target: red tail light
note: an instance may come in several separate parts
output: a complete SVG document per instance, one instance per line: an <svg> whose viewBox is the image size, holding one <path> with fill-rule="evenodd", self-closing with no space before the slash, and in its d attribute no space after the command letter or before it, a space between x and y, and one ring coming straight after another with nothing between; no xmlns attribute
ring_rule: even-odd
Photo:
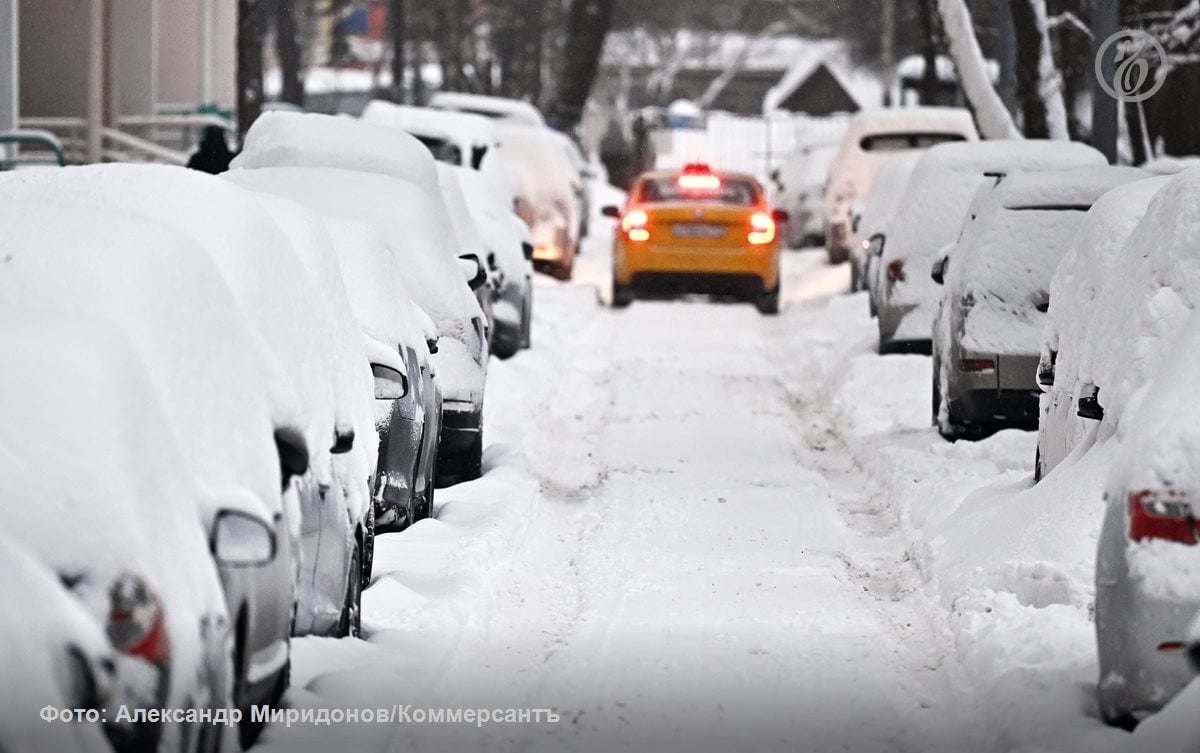
<svg viewBox="0 0 1200 753"><path fill-rule="evenodd" d="M753 245L763 245L771 243L775 239L776 233L776 224L774 220L768 213L759 211L754 213L751 217L750 222L751 230L748 236L749 243Z"/></svg>
<svg viewBox="0 0 1200 753"><path fill-rule="evenodd" d="M136 575L124 574L114 583L109 592L110 606L106 629L108 637L118 651L124 654L140 658L152 663L161 664L167 660L169 653L169 644L161 605L146 583Z"/></svg>
<svg viewBox="0 0 1200 753"><path fill-rule="evenodd" d="M683 189L705 191L715 191L721 187L721 180L717 175L696 173L686 173L679 176L677 180L678 185Z"/></svg>
<svg viewBox="0 0 1200 753"><path fill-rule="evenodd" d="M971 373L987 372L995 370L995 361L991 359L960 359L959 367L961 371Z"/></svg>
<svg viewBox="0 0 1200 753"><path fill-rule="evenodd" d="M904 262L901 258L892 261L887 265L886 270L887 279L892 283L906 281L906 276L904 272Z"/></svg>
<svg viewBox="0 0 1200 753"><path fill-rule="evenodd" d="M639 209L634 209L625 214L621 220L621 226L624 233L630 241L639 242L643 242L648 240L650 236L649 232L647 228L649 220L647 213L643 210Z"/></svg>
<svg viewBox="0 0 1200 753"><path fill-rule="evenodd" d="M1151 539L1165 540L1190 545L1197 544L1196 524L1191 505L1180 491L1169 489L1165 490L1146 490L1129 493L1128 504L1130 538L1136 541Z"/></svg>

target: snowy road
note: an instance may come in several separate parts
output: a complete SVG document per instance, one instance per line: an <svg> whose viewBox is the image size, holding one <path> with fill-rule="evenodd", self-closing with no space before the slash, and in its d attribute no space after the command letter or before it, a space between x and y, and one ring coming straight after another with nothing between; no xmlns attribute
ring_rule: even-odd
<svg viewBox="0 0 1200 753"><path fill-rule="evenodd" d="M301 639L294 643L293 685L285 700L293 708L555 709L558 723L377 723L271 726L260 749L270 751L807 751L1098 750L1111 735L1091 718L1084 683L1094 672L1085 594L1077 588L1061 599L1023 595L1041 583L1083 581L1087 573L1011 564L1004 535L995 540L997 572L954 580L939 572L939 557L976 568L971 544L961 551L930 531L976 489L990 490L982 515L1028 486L1031 437L1009 431L983 443L947 445L927 425L928 358L910 356L880 358L869 353L872 331L861 297L841 297L849 276L812 251L785 255L784 314L762 317L750 306L697 300L637 303L622 312L601 305L609 261L597 241L581 259L573 285L539 284L533 350L492 366L487 391L485 478L438 493L439 518L378 540L374 582L364 595L365 640Z"/></svg>

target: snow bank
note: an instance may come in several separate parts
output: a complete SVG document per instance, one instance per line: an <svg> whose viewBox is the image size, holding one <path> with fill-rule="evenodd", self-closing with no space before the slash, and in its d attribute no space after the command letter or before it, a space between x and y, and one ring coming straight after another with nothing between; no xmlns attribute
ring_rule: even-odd
<svg viewBox="0 0 1200 753"><path fill-rule="evenodd" d="M1074 449L1087 432L1096 428L1095 422L1081 419L1076 415L1081 355L1093 347L1086 338L1095 314L1096 298L1105 280L1116 273L1120 251L1156 193L1168 182L1166 177L1146 179L1114 189L1096 202L1051 280L1050 301L1042 347L1042 360L1048 364L1052 352L1056 354L1054 386L1041 399L1041 418L1039 424L1039 444L1043 473L1049 472Z"/></svg>
<svg viewBox="0 0 1200 753"><path fill-rule="evenodd" d="M351 118L307 113L265 112L253 123L245 138L243 149L230 166L233 170L278 167L301 167L334 168L387 175L412 180L431 187L436 181L433 157L421 142L402 130L376 125Z"/></svg>
<svg viewBox="0 0 1200 753"><path fill-rule="evenodd" d="M903 266L906 279L882 285L883 307L896 311L899 319L894 338L900 340L929 340L934 312L942 291L930 278L928 272L939 250L955 240L977 189L983 184L988 173L1012 173L1018 171L1040 171L1107 164L1103 155L1093 148L1077 143L1024 140L942 144L929 149L916 165L903 198L894 215L898 220L890 223L881 263L886 266L899 261Z"/></svg>

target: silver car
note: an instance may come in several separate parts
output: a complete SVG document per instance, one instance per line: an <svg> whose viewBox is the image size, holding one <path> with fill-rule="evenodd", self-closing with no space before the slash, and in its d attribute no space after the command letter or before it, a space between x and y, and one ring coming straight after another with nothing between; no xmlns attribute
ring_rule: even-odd
<svg viewBox="0 0 1200 753"><path fill-rule="evenodd" d="M1111 188L1147 176L1135 168L1095 167L1012 175L981 187L971 205L958 240L933 266L932 281L944 286L933 325L933 421L945 438L976 437L1004 428L1037 429L1040 392L1036 381L1041 335L1045 325L1051 279L1094 202Z"/></svg>

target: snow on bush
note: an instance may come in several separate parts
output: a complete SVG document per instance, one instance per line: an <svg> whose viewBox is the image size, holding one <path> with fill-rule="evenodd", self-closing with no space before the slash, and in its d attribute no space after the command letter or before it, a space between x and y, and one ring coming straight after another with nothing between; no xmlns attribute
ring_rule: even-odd
<svg viewBox="0 0 1200 753"><path fill-rule="evenodd" d="M1076 401L1080 384L1080 359L1092 346L1086 335L1096 312L1097 296L1105 280L1121 271L1117 264L1121 249L1154 196L1169 180L1164 177L1138 181L1112 190L1095 203L1074 241L1056 270L1049 289L1050 301L1041 353L1042 363L1049 365L1054 352L1054 385L1041 399L1041 417L1039 423L1039 446L1043 474L1052 470L1096 424L1076 416Z"/></svg>
<svg viewBox="0 0 1200 753"><path fill-rule="evenodd" d="M1082 144L1025 140L941 144L927 151L915 167L904 196L894 214L896 221L890 223L881 263L886 266L898 262L903 265L904 279L882 285L884 305L901 317L893 336L898 340L929 340L934 312L942 291L930 278L928 272L940 249L955 240L977 189L987 180L987 173L1012 173L1018 171L1038 171L1107 164L1101 152Z"/></svg>

